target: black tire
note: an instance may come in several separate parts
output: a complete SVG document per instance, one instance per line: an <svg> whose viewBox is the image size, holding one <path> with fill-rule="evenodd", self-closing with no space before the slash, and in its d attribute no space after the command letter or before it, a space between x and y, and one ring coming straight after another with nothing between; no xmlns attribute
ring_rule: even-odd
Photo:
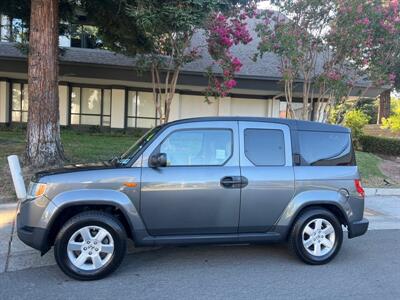
<svg viewBox="0 0 400 300"><path fill-rule="evenodd" d="M95 280L103 278L115 271L121 263L126 253L126 233L122 224L117 218L110 214L100 211L86 211L76 215L67 221L57 235L54 247L54 254L56 262L62 271L67 275L78 280ZM77 267L72 263L68 256L67 246L70 239L75 232L87 226L97 226L107 230L110 234L114 242L114 249L108 261L101 267L95 270L84 270Z"/></svg>
<svg viewBox="0 0 400 300"><path fill-rule="evenodd" d="M301 213L301 214L296 220L292 228L291 234L289 240L289 245L292 251L303 261L308 264L315 265L320 265L325 264L332 260L336 256L340 249L342 244L343 238L343 233L341 225L336 216L329 211L325 209L319 208L312 208L314 209L309 209ZM306 248L303 244L303 231L306 226L315 219L324 219L330 223L334 229L335 235L335 240L332 248L329 252L325 254L320 256L316 256L309 253Z"/></svg>

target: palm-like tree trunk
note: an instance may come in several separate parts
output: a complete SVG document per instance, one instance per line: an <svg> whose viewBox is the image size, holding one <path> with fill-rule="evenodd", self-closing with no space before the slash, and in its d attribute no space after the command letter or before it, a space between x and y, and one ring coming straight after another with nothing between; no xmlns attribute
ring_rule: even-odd
<svg viewBox="0 0 400 300"><path fill-rule="evenodd" d="M29 106L27 132L26 159L29 164L36 167L41 167L60 163L64 158L63 150L60 137L59 112L58 77L58 0L31 0L31 7L28 67L28 84Z"/></svg>

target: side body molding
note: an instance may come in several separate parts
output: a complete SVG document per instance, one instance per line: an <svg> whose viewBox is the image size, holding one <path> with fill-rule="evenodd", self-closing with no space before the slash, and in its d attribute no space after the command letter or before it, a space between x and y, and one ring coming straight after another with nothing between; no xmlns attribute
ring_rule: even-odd
<svg viewBox="0 0 400 300"><path fill-rule="evenodd" d="M331 190L312 190L301 192L294 197L290 202L275 225L275 229L273 231L280 233L285 238L289 232L289 231L299 212L305 207L313 205L321 205L326 204L333 205L339 209L345 217L347 222L352 218L353 213L347 199L344 195L337 191Z"/></svg>
<svg viewBox="0 0 400 300"><path fill-rule="evenodd" d="M118 207L124 215L128 222L132 233L135 239L141 240L144 237L140 234L148 235L145 226L140 217L138 211L128 196L120 191L104 189L80 189L76 190L68 191L59 194L53 198L52 203L53 205L50 204L43 215L45 219L47 215L47 220L42 220L50 226L59 215L65 208L77 205L110 205Z"/></svg>

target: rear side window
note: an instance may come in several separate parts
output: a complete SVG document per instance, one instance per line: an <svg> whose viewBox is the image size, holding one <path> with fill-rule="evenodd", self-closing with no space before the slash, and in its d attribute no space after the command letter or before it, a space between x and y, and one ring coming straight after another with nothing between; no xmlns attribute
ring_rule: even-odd
<svg viewBox="0 0 400 300"><path fill-rule="evenodd" d="M244 149L246 157L256 166L280 166L285 165L285 153L284 134L282 130L270 129L246 129L244 132Z"/></svg>
<svg viewBox="0 0 400 300"><path fill-rule="evenodd" d="M299 131L299 140L301 156L304 164L314 166L338 166L355 165L354 151L352 145L350 133L332 132Z"/></svg>

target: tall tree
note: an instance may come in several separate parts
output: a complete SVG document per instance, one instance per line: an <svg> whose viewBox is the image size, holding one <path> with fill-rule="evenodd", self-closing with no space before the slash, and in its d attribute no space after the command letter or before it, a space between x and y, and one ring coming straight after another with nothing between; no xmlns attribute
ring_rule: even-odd
<svg viewBox="0 0 400 300"><path fill-rule="evenodd" d="M58 95L58 35L68 30L66 23L59 24L60 19L64 21L73 20L74 10L79 3L74 0L1 0L0 5L0 13L5 15L11 19L19 19L26 28L13 33L9 40L14 41L18 32L21 43L17 47L28 51L28 95L29 101L26 150L25 154L26 162L36 167L43 167L48 165L61 163L64 158L63 150L60 139Z"/></svg>
<svg viewBox="0 0 400 300"><path fill-rule="evenodd" d="M356 83L362 79L370 81L358 98L362 98L372 86L382 86L393 83L395 76L393 68L399 60L400 46L400 20L397 0L337 0L327 1L305 0L299 1L289 0L285 1L275 1L281 13L267 12L263 15L263 21L257 28L261 41L259 47L260 56L266 52L274 52L280 56L282 77L285 84L285 93L291 117L308 119L312 100L317 93L317 103L322 105L321 97L328 100L324 110L325 117L333 103L344 101L351 93ZM297 115L291 108L294 86L300 82L303 87L303 106L301 115ZM383 102L387 103L388 97L383 96ZM389 106L383 106L384 111L389 111Z"/></svg>
<svg viewBox="0 0 400 300"><path fill-rule="evenodd" d="M28 72L28 86L29 102L26 151L26 159L28 163L35 167L39 167L56 164L64 160L64 156L60 136L59 113L58 76L58 39L59 5L58 0L31 0L31 7L29 41Z"/></svg>
<svg viewBox="0 0 400 300"><path fill-rule="evenodd" d="M222 0L170 0L166 1L150 0L143 1L139 0L128 0L124 1L114 0L105 1L99 0L88 0L83 2L84 6L90 17L99 28L99 32L106 46L113 50L136 58L136 66L142 71L148 72L151 76L155 106L161 123L168 122L170 109L174 96L180 72L183 66L199 57L200 48L207 48L207 44L193 46L191 42L195 33L206 30L212 30L216 26L208 26L219 11L237 13L240 9L254 2L241 0L234 1ZM223 71L229 68L229 72L221 72L226 79L222 82L227 84L221 89L210 88L207 93L214 95L225 93L233 86L233 74L241 66L232 67L233 59L227 64L218 64ZM234 26L244 28L243 19L236 22L229 24L225 22L228 26L232 25L226 38L235 42L246 42L245 38L237 35L244 33L237 30L230 31ZM215 51L212 56L216 59L217 54L223 56L226 62L227 49L224 45L224 51ZM218 43L220 35L210 34L207 41Z"/></svg>
<svg viewBox="0 0 400 300"><path fill-rule="evenodd" d="M314 96L319 97L313 93L313 85L320 74L317 73L317 65L322 66L328 71L332 66L328 63L331 59L331 54L324 44L324 40L329 22L333 19L332 6L332 1L321 1L309 0L297 1L289 0L287 1L274 1L278 8L277 12L269 11L265 11L260 15L262 20L258 25L256 29L260 37L259 50L258 56L272 52L278 54L280 58L280 67L283 79L285 95L289 114L291 118L309 119ZM301 85L303 102L301 113L297 113L293 108L293 90L295 85ZM320 91L320 95L327 97L327 91ZM325 87L322 83L319 87Z"/></svg>
<svg viewBox="0 0 400 300"><path fill-rule="evenodd" d="M369 0L371 1L357 0L345 1L343 0L336 0L337 6L337 16L331 25L332 31L330 43L336 51L340 51L348 61L351 61L360 72L362 76L367 76L370 81L370 85L365 90L373 86L383 86L390 87L380 95L380 100L378 124L384 116L388 116L390 112L390 92L391 88L398 84L398 67L400 64L400 17L398 0ZM343 51L343 49L347 49L350 45L349 51Z"/></svg>

